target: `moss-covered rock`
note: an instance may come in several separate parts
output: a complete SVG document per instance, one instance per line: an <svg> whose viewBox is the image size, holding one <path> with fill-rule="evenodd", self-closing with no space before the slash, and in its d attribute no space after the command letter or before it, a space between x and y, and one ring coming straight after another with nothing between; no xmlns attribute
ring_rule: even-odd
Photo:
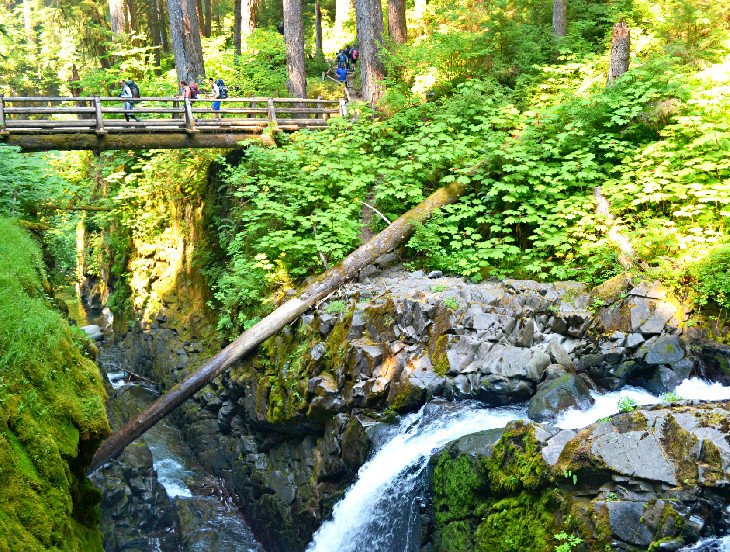
<svg viewBox="0 0 730 552"><path fill-rule="evenodd" d="M87 480L85 470L98 443L109 431L104 408L105 395L98 368L80 345L86 339L79 330L70 327L46 296L40 250L30 237L11 221L0 219L0 550L101 550L101 534L98 528L100 495Z"/></svg>

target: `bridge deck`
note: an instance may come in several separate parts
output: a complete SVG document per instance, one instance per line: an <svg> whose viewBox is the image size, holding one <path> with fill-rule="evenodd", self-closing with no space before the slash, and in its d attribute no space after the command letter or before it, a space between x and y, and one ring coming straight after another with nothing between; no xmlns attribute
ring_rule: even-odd
<svg viewBox="0 0 730 552"><path fill-rule="evenodd" d="M322 100L291 98L221 98L221 109L215 112L211 110L212 99L201 98L195 100L172 97L150 97L135 99L131 113L140 120L125 121L124 99L113 97L0 97L0 143L19 146L25 151L74 150L145 149L194 147L231 147L246 139L272 140L262 132L270 125L280 132L324 127L330 117L347 115L345 100Z"/></svg>

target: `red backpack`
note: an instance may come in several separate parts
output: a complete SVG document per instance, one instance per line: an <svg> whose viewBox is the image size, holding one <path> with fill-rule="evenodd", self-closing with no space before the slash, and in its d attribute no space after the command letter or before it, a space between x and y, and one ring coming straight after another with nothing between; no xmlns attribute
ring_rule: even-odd
<svg viewBox="0 0 730 552"><path fill-rule="evenodd" d="M198 86L195 82L191 82L189 85L191 99L197 99L199 96L200 91Z"/></svg>

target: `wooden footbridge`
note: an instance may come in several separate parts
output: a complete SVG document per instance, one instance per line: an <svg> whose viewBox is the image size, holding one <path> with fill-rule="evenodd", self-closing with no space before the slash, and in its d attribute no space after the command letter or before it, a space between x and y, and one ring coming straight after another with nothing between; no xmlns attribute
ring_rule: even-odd
<svg viewBox="0 0 730 552"><path fill-rule="evenodd" d="M221 99L221 110L212 111L212 99L185 99L177 97L152 97L135 99L131 113L139 120L126 121L124 100L118 97L0 97L0 144L19 146L23 151L145 149L198 148L218 148L235 147L241 140L256 139L266 142L272 142L271 133L263 133L268 127L281 133L307 129L322 128L330 117L346 115L346 101L294 98L266 98L258 97Z"/></svg>

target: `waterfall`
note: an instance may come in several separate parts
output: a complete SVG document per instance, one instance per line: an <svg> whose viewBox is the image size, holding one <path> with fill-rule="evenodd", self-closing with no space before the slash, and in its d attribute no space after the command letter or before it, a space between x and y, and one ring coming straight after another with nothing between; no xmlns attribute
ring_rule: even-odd
<svg viewBox="0 0 730 552"><path fill-rule="evenodd" d="M585 411L581 411L577 409L568 409L557 418L555 425L564 429L580 429L602 418L618 413L618 402L621 397L627 397L633 399L639 405L644 406L657 404L661 403L661 398L654 395L643 389L632 387L624 387L617 391L601 393L596 392L592 393L595 403L591 408ZM681 399L704 400L712 401L730 399L730 387L724 386L719 383L711 383L698 378L691 378L684 381L676 388L675 392Z"/></svg>
<svg viewBox="0 0 730 552"><path fill-rule="evenodd" d="M462 436L483 430L504 427L509 421L526 417L524 409L486 409L473 402L449 403L442 401L435 401L424 406L419 412L405 417L398 426L387 435L375 455L359 470L357 481L350 487L342 500L334 507L332 519L324 523L316 533L308 548L307 552L410 552L420 550L420 500L422 477L433 454L450 442Z"/></svg>
<svg viewBox="0 0 730 552"><path fill-rule="evenodd" d="M385 429L376 441L377 449L373 457L359 469L357 480L347 491L342 500L335 505L331 519L323 523L307 548L307 552L416 552L420 550L420 497L423 491L423 478L431 456L450 442L465 435L484 430L504 427L511 420L527 418L524 408L499 408L487 409L474 402L449 403L442 401L435 401L426 405L417 413L406 416L395 428ZM629 397L641 405L659 404L662 399L640 388L625 387L615 392L594 393L595 404L585 412L571 408L560 415L554 424L562 428L580 429L604 417L617 413L619 397ZM683 399L720 400L730 398L730 387L693 378L684 381L675 391ZM706 552L730 552L728 540L706 542L705 547L688 549Z"/></svg>

